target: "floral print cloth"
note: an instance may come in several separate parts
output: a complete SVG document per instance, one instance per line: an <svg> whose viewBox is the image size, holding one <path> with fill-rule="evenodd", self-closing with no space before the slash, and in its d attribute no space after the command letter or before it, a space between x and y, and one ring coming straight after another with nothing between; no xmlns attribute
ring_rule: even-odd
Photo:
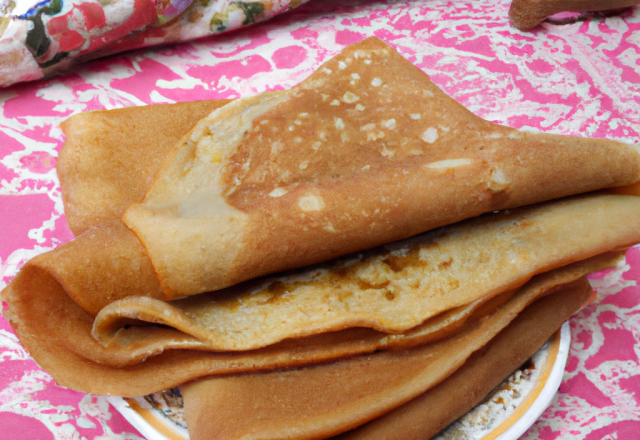
<svg viewBox="0 0 640 440"><path fill-rule="evenodd" d="M94 58L126 50L194 39L235 29L265 20L302 4L306 0L40 0L0 0L0 86L37 79L58 70L68 69L73 62Z"/></svg>

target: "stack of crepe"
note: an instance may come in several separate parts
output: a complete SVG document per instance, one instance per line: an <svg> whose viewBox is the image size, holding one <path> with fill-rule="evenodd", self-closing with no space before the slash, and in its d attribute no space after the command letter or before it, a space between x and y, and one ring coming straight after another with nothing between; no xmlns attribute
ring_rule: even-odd
<svg viewBox="0 0 640 440"><path fill-rule="evenodd" d="M191 439L317 439L341 435L347 438L428 438L472 407L543 344L591 295L586 274L616 264L628 247L640 241L640 197L596 190L633 184L640 180L640 153L635 147L610 141L527 133L481 120L443 93L419 70L374 37L348 47L295 88L227 102L200 102L80 114L64 122L66 142L58 163L67 218L76 239L29 262L2 293L11 325L33 357L61 385L88 392L128 396L142 395L181 385Z"/></svg>

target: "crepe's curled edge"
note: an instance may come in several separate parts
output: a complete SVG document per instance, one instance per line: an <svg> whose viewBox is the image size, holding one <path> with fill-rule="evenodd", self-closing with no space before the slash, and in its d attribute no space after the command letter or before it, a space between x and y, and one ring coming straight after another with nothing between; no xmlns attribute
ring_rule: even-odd
<svg viewBox="0 0 640 440"><path fill-rule="evenodd" d="M517 29L524 31L532 30L543 22L548 17L555 14L566 11L575 12L588 12L618 10L626 8L640 3L640 0L513 0L509 12L509 16L512 23Z"/></svg>
<svg viewBox="0 0 640 440"><path fill-rule="evenodd" d="M450 339L405 351L382 352L309 368L261 374L214 378L191 382L181 387L190 439L246 440L294 438L298 440L327 438L357 427L369 421L383 428L395 427L407 417L416 418L414 406L423 406L430 393L419 396L437 385L461 367L473 352L481 349L498 335L497 349L507 348L514 351L503 351L500 357L526 360L567 319L586 301L590 293L588 281L581 280L534 303L516 318L510 303L519 301L518 295L494 313ZM455 414L436 413L435 420L428 420L428 426L420 424L414 427L425 431L420 439L436 433ZM468 396L460 396L463 401L447 407L468 409L480 395L465 402ZM408 438L402 434L412 427L401 426L392 438ZM370 427L364 427L365 433L351 433L358 438L369 438ZM497 371L493 375L499 374L498 383L512 371ZM395 413L383 416L403 404ZM504 330L515 317L515 324ZM489 374L490 381L497 379ZM457 389L452 396L459 396Z"/></svg>
<svg viewBox="0 0 640 440"><path fill-rule="evenodd" d="M120 218L127 207L141 199L166 156L187 131L213 110L227 104L228 100L211 100L171 104L165 104L109 110L84 112L70 117L61 124L65 137L64 147L61 151L57 163L57 172L60 180L66 219L71 230L78 235L92 226Z"/></svg>
<svg viewBox="0 0 640 440"><path fill-rule="evenodd" d="M453 309L475 305L520 286L534 275L600 254L626 248L640 241L640 197L590 194L487 215L446 227L365 253L356 254L337 262L306 268L294 274L229 288L225 291L199 295L171 302L141 297L131 297L114 302L102 309L95 319L93 336L105 346L132 347L154 351L162 339L168 348L192 348L199 340L201 349L220 351L250 350L270 345L288 338L297 338L355 327L365 327L389 333L406 332L420 325L428 326L428 320Z"/></svg>

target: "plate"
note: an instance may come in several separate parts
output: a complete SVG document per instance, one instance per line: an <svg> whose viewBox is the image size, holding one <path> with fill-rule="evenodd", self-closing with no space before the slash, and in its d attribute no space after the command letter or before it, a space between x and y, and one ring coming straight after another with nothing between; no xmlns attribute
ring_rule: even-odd
<svg viewBox="0 0 640 440"><path fill-rule="evenodd" d="M540 416L551 403L561 383L570 345L570 326L565 322L559 331L532 357L534 368L519 370L502 383L493 393L461 419L450 426L436 438L444 439L451 438L481 440L517 440ZM169 418L164 411L154 408L142 397L128 398L110 396L106 398L147 440L190 440L187 430ZM505 392L513 397L510 401L512 405L500 403L506 408L497 411L495 401L504 402Z"/></svg>

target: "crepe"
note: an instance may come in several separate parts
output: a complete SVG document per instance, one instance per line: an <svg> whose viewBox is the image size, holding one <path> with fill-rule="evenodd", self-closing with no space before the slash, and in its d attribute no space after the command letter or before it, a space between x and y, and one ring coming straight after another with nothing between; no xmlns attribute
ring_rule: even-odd
<svg viewBox="0 0 640 440"><path fill-rule="evenodd" d="M532 30L540 24L548 17L557 13L566 11L577 12L588 12L612 10L626 8L640 3L640 0L513 0L509 12L509 17L513 25L520 30L525 31Z"/></svg>
<svg viewBox="0 0 640 440"><path fill-rule="evenodd" d="M387 243L488 211L530 204L542 200L640 180L637 148L612 142L524 133L481 120L445 95L419 70L378 39L370 38L350 46L292 90L236 100L213 112L193 129L162 166L143 201L128 208L122 220L134 231L147 250L164 292L171 298L223 288L249 278L324 261L337 256Z"/></svg>
<svg viewBox="0 0 640 440"><path fill-rule="evenodd" d="M378 39L367 39L344 50L295 89L236 100L215 111L189 133L169 156L142 203L132 206L124 216L125 223L145 245L129 241L133 253L142 257L133 263L156 273L158 281L145 288L154 294L162 288L166 300L223 288L251 278L323 261L397 240L488 211L517 206L605 187L629 184L640 180L639 156L636 147L613 142L521 132L481 120L445 95L420 71ZM105 284L105 292L118 292L114 298L131 295L135 289L122 281L116 286ZM109 255L103 254L104 262L96 262L110 280ZM59 171L66 176L66 167L81 167L80 163L62 160ZM83 154L76 159L89 161L81 169L91 169L96 160ZM84 307L94 315L106 304ZM110 199L104 204L122 207L132 199L118 203ZM106 160L105 170L116 169L119 164ZM108 158L109 154L95 153L95 157ZM67 215L74 217L72 204ZM110 137L101 131L101 140Z"/></svg>
<svg viewBox="0 0 640 440"><path fill-rule="evenodd" d="M308 268L290 275L170 302L143 297L132 297L114 302L100 311L94 323L93 335L103 345L147 347L150 352L161 344L173 348L194 348L198 339L200 349L230 351L256 349L290 338L297 338L355 327L365 327L388 333L402 333L424 324L416 334L431 329L428 320L452 309L468 307L467 315L483 301L521 286L534 275L606 252L624 249L640 240L640 201L639 197L592 194L483 216L364 253L356 254L335 263ZM139 326L140 321L176 328L174 332L155 326Z"/></svg>
<svg viewBox="0 0 640 440"><path fill-rule="evenodd" d="M53 278L50 272L33 264L25 267L3 292L3 299L9 308L4 313L23 344L38 363L54 377L57 383L78 390L100 394L131 395L142 395L173 387L198 377L269 370L275 368L301 366L374 351L380 348L402 348L433 340L419 328L413 333L395 335L359 328L323 334L315 337L289 340L261 349L242 352L202 352L202 343L186 335L184 340L174 339L175 344L184 344L182 349L174 349L163 336L167 329L158 328L157 345L144 341L125 345L113 344L105 348L90 335L95 318L82 309ZM567 284L588 273L614 264L618 257L615 253L601 255L535 276L518 291L519 307L525 307L529 302L559 285ZM608 211L612 226L621 218L605 204L595 210ZM592 230L590 235L605 235L612 238L612 227L606 225L603 231ZM595 196L608 198L636 201L632 196ZM452 334L463 330L464 326L454 326ZM461 324L473 324L478 322L477 317ZM439 338L450 336L449 332L438 334Z"/></svg>
<svg viewBox="0 0 640 440"><path fill-rule="evenodd" d="M383 352L316 367L262 374L215 378L191 382L181 387L184 403L186 419L191 440L211 439L224 440L241 439L322 439L347 431L384 414L415 398L444 380L460 367L472 353L486 345L515 318L510 302L486 319L447 340L406 351ZM509 335L524 339L524 344L540 346L563 322L583 304L590 294L588 282L582 280L536 303L524 311ZM405 438L402 434L407 427L395 425L397 438ZM514 357L519 358L531 349L516 350ZM507 346L517 347L517 343L511 340ZM381 424L386 425L389 421L382 419ZM530 344L531 338L540 343ZM515 296L512 301L518 302L519 297Z"/></svg>
<svg viewBox="0 0 640 440"><path fill-rule="evenodd" d="M119 219L129 205L140 200L166 156L186 132L213 110L227 104L229 100L211 100L171 104L166 104L110 110L83 112L70 117L60 125L65 135L65 142L58 158L57 171L61 187L67 223L74 234L79 235L90 227L109 221Z"/></svg>

